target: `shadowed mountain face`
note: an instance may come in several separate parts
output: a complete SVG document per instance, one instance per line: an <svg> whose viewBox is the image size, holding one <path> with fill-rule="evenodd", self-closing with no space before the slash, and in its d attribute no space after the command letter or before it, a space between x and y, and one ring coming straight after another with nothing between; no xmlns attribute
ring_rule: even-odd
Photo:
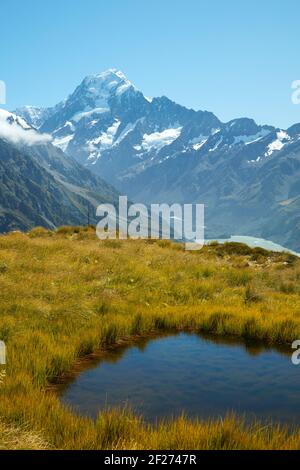
<svg viewBox="0 0 300 470"><path fill-rule="evenodd" d="M224 124L212 113L188 109L173 102L165 97L149 99L134 87L120 71L109 70L98 75L87 77L67 99L53 108L42 109L27 107L16 111L42 132L52 134L54 144L112 184L135 201L148 203L155 202L197 202L206 204L206 237L219 237L232 234L249 235L266 238L300 251L300 123L285 131L267 125L259 126L252 119L242 118Z"/></svg>
<svg viewBox="0 0 300 470"><path fill-rule="evenodd" d="M38 133L17 116L5 112L5 119L0 120L0 232L6 232L12 230L26 230L36 226L42 226L52 228L66 224L86 224L90 214L90 223L95 222L95 207L101 202L116 202L119 194L98 176L93 174L59 149L48 142L48 137Z"/></svg>

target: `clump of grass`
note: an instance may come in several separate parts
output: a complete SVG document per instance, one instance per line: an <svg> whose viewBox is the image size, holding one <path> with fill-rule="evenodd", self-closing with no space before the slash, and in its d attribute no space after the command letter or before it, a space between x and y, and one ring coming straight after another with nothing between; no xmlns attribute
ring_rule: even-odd
<svg viewBox="0 0 300 470"><path fill-rule="evenodd" d="M252 273L246 270L236 269L235 270L231 270L227 272L226 273L226 278L229 284L230 285L234 287L235 286L245 286L249 284L249 283L252 279Z"/></svg>
<svg viewBox="0 0 300 470"><path fill-rule="evenodd" d="M103 243L105 247L110 248L118 249L122 247L122 242L119 240L107 239L106 241L105 239Z"/></svg>
<svg viewBox="0 0 300 470"><path fill-rule="evenodd" d="M292 282L286 282L282 281L280 284L279 288L280 292L282 292L286 294L292 294L296 292L297 292L297 286Z"/></svg>
<svg viewBox="0 0 300 470"><path fill-rule="evenodd" d="M95 229L92 225L89 225L85 226L63 226L59 227L56 231L57 234L61 235L65 235L84 234L90 232L95 233Z"/></svg>
<svg viewBox="0 0 300 470"><path fill-rule="evenodd" d="M296 328L295 320L291 319L286 319L281 321L280 321L276 324L274 329L276 334L275 337L277 343L281 343L284 344L288 342L289 340L293 335Z"/></svg>
<svg viewBox="0 0 300 470"><path fill-rule="evenodd" d="M0 274L5 274L8 270L8 265L6 263L2 262L0 262Z"/></svg>
<svg viewBox="0 0 300 470"><path fill-rule="evenodd" d="M262 339L262 334L263 334L260 327L261 326L260 324L255 317L253 317L245 320L243 327L242 336L246 339L250 340L261 339Z"/></svg>
<svg viewBox="0 0 300 470"><path fill-rule="evenodd" d="M107 315L110 309L110 308L109 304L105 301L103 301L100 305L96 307L96 313L102 316Z"/></svg>
<svg viewBox="0 0 300 470"><path fill-rule="evenodd" d="M196 279L207 279L213 276L214 275L214 271L212 268L208 267L203 267L203 268L196 271L195 276Z"/></svg>
<svg viewBox="0 0 300 470"><path fill-rule="evenodd" d="M47 237L51 236L53 233L52 231L48 230L43 227L36 227L27 233L30 238L40 238L44 236Z"/></svg>
<svg viewBox="0 0 300 470"><path fill-rule="evenodd" d="M225 312L215 312L208 316L206 320L202 326L201 324L201 331L205 331L206 332L220 335L224 335L228 334L228 329L231 322L233 317L231 313Z"/></svg>
<svg viewBox="0 0 300 470"><path fill-rule="evenodd" d="M168 331L169 327L169 324L166 318L162 316L158 316L153 319L153 326L154 330L159 331L159 330Z"/></svg>
<svg viewBox="0 0 300 470"><path fill-rule="evenodd" d="M207 300L213 297L213 290L211 286L211 285L202 283L191 288L191 295L195 298L193 299L203 300Z"/></svg>
<svg viewBox="0 0 300 470"><path fill-rule="evenodd" d="M131 328L131 334L134 335L138 335L142 333L143 331L144 324L142 315L138 313L134 316Z"/></svg>
<svg viewBox="0 0 300 470"><path fill-rule="evenodd" d="M79 227L73 226L62 226L58 228L56 232L60 235L70 235L76 233L80 233L80 232L82 229L82 227L78 226Z"/></svg>
<svg viewBox="0 0 300 470"><path fill-rule="evenodd" d="M232 255L241 255L245 256L253 254L253 250L245 244L241 243L229 242L225 242L224 244L220 244L216 245L216 252L219 256Z"/></svg>
<svg viewBox="0 0 300 470"><path fill-rule="evenodd" d="M220 245L220 244L217 240L213 240L209 242L207 246L214 247L216 247Z"/></svg>
<svg viewBox="0 0 300 470"><path fill-rule="evenodd" d="M263 299L262 295L255 289L253 287L251 284L248 284L245 290L244 300L246 304L256 303L257 302L261 302Z"/></svg>
<svg viewBox="0 0 300 470"><path fill-rule="evenodd" d="M113 448L117 445L118 448L135 446L139 433L143 427L142 420L137 416L135 416L131 409L127 406L123 407L125 408L108 410L98 414L96 423L97 445L101 449L109 449Z"/></svg>

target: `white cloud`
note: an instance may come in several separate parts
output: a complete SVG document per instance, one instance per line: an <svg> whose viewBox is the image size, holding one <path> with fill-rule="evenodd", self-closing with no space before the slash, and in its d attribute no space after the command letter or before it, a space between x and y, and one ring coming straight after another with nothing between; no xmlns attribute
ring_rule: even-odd
<svg viewBox="0 0 300 470"><path fill-rule="evenodd" d="M49 134L42 134L38 133L35 129L31 128L23 119L5 110L0 109L0 138L5 139L15 144L28 145L28 146L41 144L49 142L53 139Z"/></svg>

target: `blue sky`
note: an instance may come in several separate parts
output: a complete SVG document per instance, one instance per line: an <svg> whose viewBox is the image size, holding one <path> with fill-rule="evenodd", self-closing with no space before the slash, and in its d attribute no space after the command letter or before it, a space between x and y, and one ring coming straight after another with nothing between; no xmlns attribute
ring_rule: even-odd
<svg viewBox="0 0 300 470"><path fill-rule="evenodd" d="M132 82L148 96L166 95L181 104L198 109L212 110L222 121L242 116L252 117L259 122L285 127L300 121L300 107L291 103L291 83L300 78L300 42L299 38L300 0L253 0L249 1L227 0L45 0L15 0L11 2L1 2L0 53L0 79L7 83L7 108L11 109L24 104L53 105L71 93L84 76L115 67L123 71Z"/></svg>

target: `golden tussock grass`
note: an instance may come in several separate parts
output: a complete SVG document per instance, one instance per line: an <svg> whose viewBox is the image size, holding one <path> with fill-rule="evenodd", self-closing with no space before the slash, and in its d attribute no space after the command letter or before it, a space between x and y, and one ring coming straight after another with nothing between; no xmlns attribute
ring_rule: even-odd
<svg viewBox="0 0 300 470"><path fill-rule="evenodd" d="M95 423L88 418L76 416L68 407L62 405L55 395L45 391L46 384L69 371L79 357L137 335L174 330L188 330L260 340L267 344L288 344L300 337L300 261L291 255L270 253L258 248L253 250L242 244L210 245L197 252L187 252L177 243L137 241L98 241L92 228L62 227L56 233L38 228L27 234L13 233L0 237L0 338L6 342L8 359L5 378L0 385L0 446L8 448L115 449L205 449L300 448L300 436L298 431L291 432L275 426L246 425L241 418L229 416L222 421L189 421L183 416L179 419L150 426L127 410L112 410L101 413Z"/></svg>

